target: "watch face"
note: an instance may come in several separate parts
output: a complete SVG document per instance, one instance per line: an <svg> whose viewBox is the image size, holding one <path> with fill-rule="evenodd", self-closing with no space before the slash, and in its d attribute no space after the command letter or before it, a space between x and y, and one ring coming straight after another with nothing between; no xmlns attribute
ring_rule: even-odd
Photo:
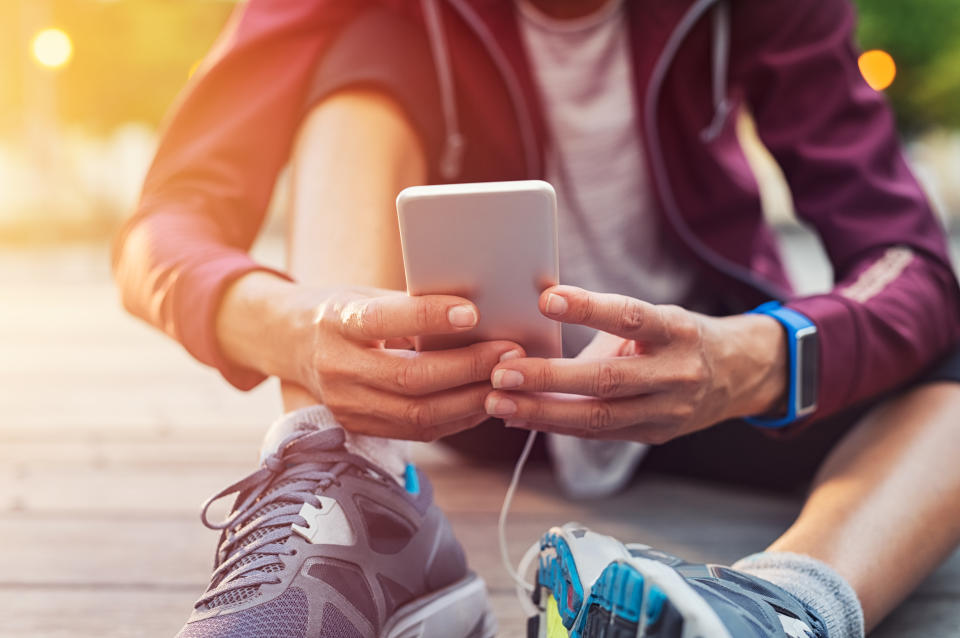
<svg viewBox="0 0 960 638"><path fill-rule="evenodd" d="M802 331L797 333L797 359L799 386L797 394L797 412L800 413L812 411L816 406L818 398L819 372L819 343L817 331L815 329L808 331Z"/></svg>

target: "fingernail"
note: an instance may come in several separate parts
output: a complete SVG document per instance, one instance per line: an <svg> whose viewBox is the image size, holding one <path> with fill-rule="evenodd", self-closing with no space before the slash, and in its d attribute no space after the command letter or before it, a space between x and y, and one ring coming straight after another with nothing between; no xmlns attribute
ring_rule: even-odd
<svg viewBox="0 0 960 638"><path fill-rule="evenodd" d="M512 428L526 428L527 422L523 420L517 419L508 419L504 421L505 427Z"/></svg>
<svg viewBox="0 0 960 638"><path fill-rule="evenodd" d="M566 312L568 308L568 301L563 297L554 293L550 293L547 298L546 307L546 313L553 315L559 315Z"/></svg>
<svg viewBox="0 0 960 638"><path fill-rule="evenodd" d="M514 414L518 408L512 400L506 398L488 397L485 403L485 406L487 413L493 416L508 416Z"/></svg>
<svg viewBox="0 0 960 638"><path fill-rule="evenodd" d="M522 351L518 349L514 349L509 351L502 354L499 359L499 362L502 362L522 357Z"/></svg>
<svg viewBox="0 0 960 638"><path fill-rule="evenodd" d="M515 370L502 369L494 371L492 378L492 385L494 388L501 389L515 388L523 384L524 380L523 374Z"/></svg>
<svg viewBox="0 0 960 638"><path fill-rule="evenodd" d="M452 326L460 328L464 328L473 327L477 322L477 314L471 306L463 305L452 307L448 312L448 319Z"/></svg>

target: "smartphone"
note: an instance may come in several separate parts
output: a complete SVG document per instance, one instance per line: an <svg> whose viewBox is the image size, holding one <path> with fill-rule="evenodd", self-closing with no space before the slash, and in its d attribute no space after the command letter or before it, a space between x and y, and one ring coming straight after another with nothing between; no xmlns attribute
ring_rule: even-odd
<svg viewBox="0 0 960 638"><path fill-rule="evenodd" d="M469 331L450 335L432 335L417 337L415 346L419 351L462 347L479 341L508 340L521 344L530 357L561 357L561 324L542 315L537 301L543 290L558 283L559 272L556 197L553 187L545 181L530 180L409 187L396 198L407 289L409 295L445 294L461 296L475 303L479 312L479 324Z"/></svg>

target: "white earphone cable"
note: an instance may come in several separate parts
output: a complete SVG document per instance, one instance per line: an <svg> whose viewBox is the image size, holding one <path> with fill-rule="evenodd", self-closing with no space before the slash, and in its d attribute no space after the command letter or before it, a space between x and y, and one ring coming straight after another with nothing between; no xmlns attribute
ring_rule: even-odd
<svg viewBox="0 0 960 638"><path fill-rule="evenodd" d="M533 590L533 585L525 580L524 575L539 550L539 543L535 543L527 551L518 565L519 569L514 567L509 555L506 530L508 517L513 498L523 471L536 439L538 431L530 431L522 451L516 463L513 474L502 504L498 522L498 538L502 564L516 585L518 598L528 616L535 615L537 611L529 597Z"/></svg>

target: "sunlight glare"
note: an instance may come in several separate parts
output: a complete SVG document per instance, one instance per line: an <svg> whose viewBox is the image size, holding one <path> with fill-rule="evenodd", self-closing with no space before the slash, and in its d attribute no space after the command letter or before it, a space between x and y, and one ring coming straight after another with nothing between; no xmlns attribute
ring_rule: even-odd
<svg viewBox="0 0 960 638"><path fill-rule="evenodd" d="M32 42L32 50L35 60L41 65L50 69L56 69L61 68L68 64L73 54L73 45L70 38L63 30L56 28L46 28L37 33Z"/></svg>

